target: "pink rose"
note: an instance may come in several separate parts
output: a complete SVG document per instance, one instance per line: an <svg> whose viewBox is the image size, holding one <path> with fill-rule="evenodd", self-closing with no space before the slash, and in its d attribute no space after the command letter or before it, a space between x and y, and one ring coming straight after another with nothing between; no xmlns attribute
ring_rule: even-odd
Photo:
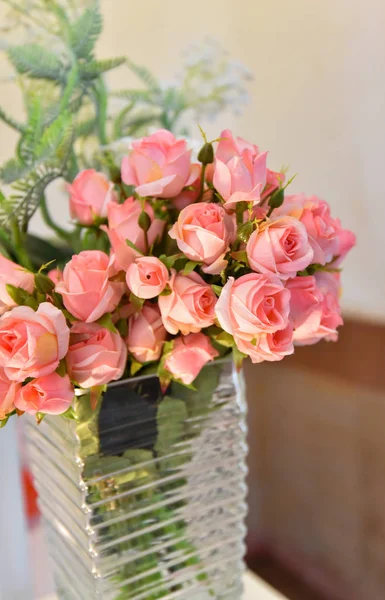
<svg viewBox="0 0 385 600"><path fill-rule="evenodd" d="M220 324L224 330L234 336L237 340L242 339L251 342L258 333L273 333L278 330L285 329L288 324L290 293L278 278L271 275L252 273L242 276L236 280L232 277L229 278L221 293L216 306L216 315Z"/></svg>
<svg viewBox="0 0 385 600"><path fill-rule="evenodd" d="M235 142L230 131L226 130L221 134L221 138L227 138L220 141L217 150L214 171L213 182L214 186L225 201L225 207L230 209L234 208L237 202L245 201L249 203L255 204L259 203L261 196L266 184L266 165L267 153L260 153L257 147L246 142L239 138Z"/></svg>
<svg viewBox="0 0 385 600"><path fill-rule="evenodd" d="M52 373L57 367L60 361L65 355L68 349L69 337L69 330L64 316L61 311L49 303L43 301L36 312L32 308L25 306L19 306L0 317L0 366L4 367L5 374L11 381L22 382L29 377L40 377Z"/></svg>
<svg viewBox="0 0 385 600"><path fill-rule="evenodd" d="M58 415L64 413L70 406L74 397L74 389L68 376L62 377L56 373L52 373L38 378L31 381L24 386L20 387L16 395L15 402L15 406L20 410L30 414L35 414L39 412L47 414Z"/></svg>
<svg viewBox="0 0 385 600"><path fill-rule="evenodd" d="M219 274L228 264L224 257L229 248L230 237L234 230L233 220L219 204L201 202L188 206L181 211L177 220L169 232L170 237L176 240L178 247L190 260L204 263L203 271L210 274Z"/></svg>
<svg viewBox="0 0 385 600"><path fill-rule="evenodd" d="M47 275L55 285L59 283L59 281L62 281L63 279L63 273L61 269L57 268L50 270L47 274Z"/></svg>
<svg viewBox="0 0 385 600"><path fill-rule="evenodd" d="M70 210L72 218L84 225L92 225L96 218L103 218L107 216L107 207L110 202L117 202L117 198L116 194L113 190L113 184L109 182L103 173L98 172L93 169L89 169L81 172L76 176L72 184L68 184L68 190L70 194Z"/></svg>
<svg viewBox="0 0 385 600"><path fill-rule="evenodd" d="M290 305L290 319L293 324L294 328L297 328L305 322L307 318L319 305L322 299L322 294L316 284L316 280L314 276L298 276L286 282L286 288L291 292Z"/></svg>
<svg viewBox="0 0 385 600"><path fill-rule="evenodd" d="M169 278L169 274L167 269L163 263L156 257L151 257L144 256L136 258L128 268L126 276L127 285L131 292L138 297L144 299L149 299L158 296L165 288Z"/></svg>
<svg viewBox="0 0 385 600"><path fill-rule="evenodd" d="M140 312L132 315L129 320L129 328L127 344L129 352L134 356L135 360L141 363L149 362L158 360L162 352L162 350L167 334L163 324L159 309L156 304L146 303Z"/></svg>
<svg viewBox="0 0 385 600"><path fill-rule="evenodd" d="M289 215L299 219L305 226L309 237L309 241L313 249L314 255L312 262L323 265L329 262L338 255L339 247L338 231L339 227L339 223L331 217L330 210L328 203L314 196L307 198L302 194L286 197L283 205L274 212L274 216L283 215Z"/></svg>
<svg viewBox="0 0 385 600"><path fill-rule="evenodd" d="M340 278L339 273L317 272L315 276L317 291L320 295L320 300L308 314L301 324L295 329L294 336L294 342L298 345L308 345L316 343L322 339L329 341L337 341L338 337L337 329L343 322L338 298L340 290Z"/></svg>
<svg viewBox="0 0 385 600"><path fill-rule="evenodd" d="M139 225L138 220L142 210L140 201L130 197L122 204L109 204L108 209L108 227L101 226L108 236L115 256L116 264L119 269L126 270L131 263L138 254L132 248L127 245L126 240L130 241L142 252L147 252L144 232ZM145 203L144 209L151 219L151 224L147 234L149 247L163 234L165 221L154 218L154 212L150 204Z"/></svg>
<svg viewBox="0 0 385 600"><path fill-rule="evenodd" d="M191 152L187 147L187 142L183 139L177 140L171 132L161 129L149 136L132 143L132 150L129 155L123 158L122 165L122 180L128 185L133 185L137 194L143 197L149 196L163 198L173 198L180 194L189 177L190 167L190 156Z"/></svg>
<svg viewBox="0 0 385 600"><path fill-rule="evenodd" d="M9 295L6 289L6 284L10 284L22 288L32 294L34 287L34 275L15 263L0 255L0 315L16 305L15 303Z"/></svg>
<svg viewBox="0 0 385 600"><path fill-rule="evenodd" d="M172 334L177 334L179 330L184 335L197 332L204 328L213 324L215 317L215 311L216 297L211 288L197 273L193 272L185 276L177 273L172 269L172 274L169 283L171 290L171 294L163 296L159 296L159 305L164 325L167 331Z"/></svg>
<svg viewBox="0 0 385 600"><path fill-rule="evenodd" d="M120 379L124 371L127 359L127 352L125 344L120 335L100 326L95 323L75 323L71 328L69 349L66 358L67 369L71 379L84 388L107 384L112 381Z"/></svg>
<svg viewBox="0 0 385 600"><path fill-rule="evenodd" d="M252 342L241 339L235 338L238 349L245 354L248 355L253 363L259 363L265 361L281 361L285 356L293 354L294 350L293 341L293 328L290 323L285 329L279 330L273 333L264 333L258 334Z"/></svg>
<svg viewBox="0 0 385 600"><path fill-rule="evenodd" d="M176 197L172 199L172 204L179 210L181 210L187 206L197 201L200 194L201 182L201 164L195 163L191 164L189 176L182 191Z"/></svg>
<svg viewBox="0 0 385 600"><path fill-rule="evenodd" d="M10 381L6 375L3 367L0 367L0 421L4 419L7 415L13 411L15 407L14 402L16 393L21 386L21 384L13 381Z"/></svg>
<svg viewBox="0 0 385 600"><path fill-rule="evenodd" d="M55 290L62 295L65 307L74 317L82 321L89 323L97 320L106 313L111 312L117 307L125 290L125 283L117 281L111 281L111 277L115 276L114 259L103 252L96 250L90 250L81 252L73 257L66 265L63 272L63 280L56 285Z"/></svg>
<svg viewBox="0 0 385 600"><path fill-rule="evenodd" d="M179 380L186 385L191 384L195 379L205 364L212 360L220 354L216 351L212 346L208 337L202 333L192 333L186 336L180 336L175 339L172 351L168 355L164 364L165 369L171 373L175 379Z"/></svg>
<svg viewBox="0 0 385 600"><path fill-rule="evenodd" d="M297 272L303 270L312 262L313 254L305 226L295 218L287 216L270 219L253 232L248 241L246 251L250 267L257 272L273 274L284 280L296 276Z"/></svg>

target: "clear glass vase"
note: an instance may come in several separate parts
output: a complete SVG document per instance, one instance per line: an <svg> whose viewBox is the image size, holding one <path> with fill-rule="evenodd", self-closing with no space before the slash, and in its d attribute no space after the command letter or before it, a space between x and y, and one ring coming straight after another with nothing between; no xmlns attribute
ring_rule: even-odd
<svg viewBox="0 0 385 600"><path fill-rule="evenodd" d="M157 377L152 375L142 376L111 384L95 410L89 393L77 398L75 405L76 421L60 417L46 417L38 426L32 419L28 425L28 437L33 470L53 564L58 597L64 600L141 600L170 599L203 600L208 599L241 600L242 587L246 502L246 434L243 375L236 373L231 362L223 359L204 367L194 384L196 391L174 383L162 396Z"/></svg>

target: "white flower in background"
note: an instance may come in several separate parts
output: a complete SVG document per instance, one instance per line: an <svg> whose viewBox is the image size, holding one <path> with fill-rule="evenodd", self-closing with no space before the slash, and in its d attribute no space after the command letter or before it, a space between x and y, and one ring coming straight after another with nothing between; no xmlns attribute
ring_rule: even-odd
<svg viewBox="0 0 385 600"><path fill-rule="evenodd" d="M216 117L219 111L230 109L237 114L242 113L242 108L248 101L249 97L245 84L252 79L251 72L242 64L229 59L227 51L223 49L219 43L212 39L208 39L202 44L195 43L190 45L185 53L184 69L178 78L178 84L186 100L186 104L195 111L195 119L201 119L205 117L212 119Z"/></svg>

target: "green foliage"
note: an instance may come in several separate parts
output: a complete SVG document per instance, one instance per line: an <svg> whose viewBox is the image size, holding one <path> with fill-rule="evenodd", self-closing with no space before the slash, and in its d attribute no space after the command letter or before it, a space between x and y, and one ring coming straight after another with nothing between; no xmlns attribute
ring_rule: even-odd
<svg viewBox="0 0 385 600"><path fill-rule="evenodd" d="M69 40L72 49L78 58L87 59L93 51L97 40L102 30L103 22L98 3L96 3L91 7L87 8L83 13L73 24L70 30Z"/></svg>
<svg viewBox="0 0 385 600"><path fill-rule="evenodd" d="M31 78L46 79L55 81L60 80L63 74L63 66L60 60L54 53L40 45L34 44L22 44L24 45L11 47L8 51L8 57L18 74L22 75L26 75Z"/></svg>
<svg viewBox="0 0 385 600"><path fill-rule="evenodd" d="M88 81L95 79L101 75L106 72L122 65L126 62L126 57L118 57L117 58L101 60L97 61L95 60L85 63L81 63L79 67L80 75L81 79Z"/></svg>

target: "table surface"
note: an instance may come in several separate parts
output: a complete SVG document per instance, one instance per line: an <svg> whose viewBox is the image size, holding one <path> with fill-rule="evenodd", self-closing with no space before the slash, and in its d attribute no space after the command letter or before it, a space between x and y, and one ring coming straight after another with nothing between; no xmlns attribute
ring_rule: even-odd
<svg viewBox="0 0 385 600"><path fill-rule="evenodd" d="M245 576L244 587L245 591L243 600L288 600L283 596L259 578L249 572ZM56 596L50 595L42 598L41 600L56 600Z"/></svg>

